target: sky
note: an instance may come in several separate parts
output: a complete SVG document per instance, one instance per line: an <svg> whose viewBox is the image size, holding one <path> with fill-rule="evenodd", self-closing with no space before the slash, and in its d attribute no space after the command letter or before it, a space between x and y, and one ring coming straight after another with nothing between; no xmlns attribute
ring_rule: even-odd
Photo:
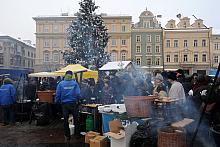
<svg viewBox="0 0 220 147"><path fill-rule="evenodd" d="M220 33L220 7L220 0L95 0L96 5L101 7L95 12L97 13L118 14L125 14L131 16L134 23L138 22L139 18L138 18L142 11L144 11L146 8L150 11L155 15L162 15L162 18L159 19L164 27L167 21L171 19L177 19L176 15L180 13L184 16L190 17L192 21L194 19L193 15L204 20L204 24L209 27L213 27L214 33ZM35 38L36 26L35 21L31 18L33 17L45 15L59 15L66 12L73 14L77 12L79 8L79 4L80 0L2 0L0 7L0 33L9 35L16 38L20 37L20 38L24 40L28 39L35 43Z"/></svg>

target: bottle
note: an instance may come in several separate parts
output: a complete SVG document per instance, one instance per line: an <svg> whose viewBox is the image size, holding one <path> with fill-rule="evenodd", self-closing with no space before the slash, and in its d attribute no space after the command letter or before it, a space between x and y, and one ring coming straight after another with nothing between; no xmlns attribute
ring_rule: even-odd
<svg viewBox="0 0 220 147"><path fill-rule="evenodd" d="M94 128L93 116L91 115L87 115L86 124L86 129L87 133L88 131L92 131Z"/></svg>

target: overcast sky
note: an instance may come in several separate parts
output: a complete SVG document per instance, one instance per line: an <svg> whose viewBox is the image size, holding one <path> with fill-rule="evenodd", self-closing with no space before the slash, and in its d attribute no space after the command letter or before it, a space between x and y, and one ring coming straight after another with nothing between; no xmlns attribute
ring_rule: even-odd
<svg viewBox="0 0 220 147"><path fill-rule="evenodd" d="M155 15L161 14L162 16L161 20L163 27L167 21L171 19L176 19L176 15L181 12L182 16L187 16L193 19L192 15L193 15L204 20L205 25L209 26L214 28L215 32L220 33L220 10L219 8L220 4L220 0L95 0L97 6L101 6L96 13L119 14L126 14L132 16L133 22L137 22L140 14L143 11L147 8L149 10ZM72 14L76 13L79 8L79 4L77 3L81 0L2 0L0 7L0 33L6 34L16 38L20 37L23 39L29 39L35 42L35 21L31 18L40 15L60 15L60 13L68 12Z"/></svg>

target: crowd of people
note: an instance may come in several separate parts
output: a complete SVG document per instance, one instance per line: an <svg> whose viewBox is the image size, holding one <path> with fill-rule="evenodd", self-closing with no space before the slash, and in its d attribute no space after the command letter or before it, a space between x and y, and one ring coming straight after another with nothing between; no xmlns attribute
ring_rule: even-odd
<svg viewBox="0 0 220 147"><path fill-rule="evenodd" d="M138 71L126 72L112 72L108 74L104 73L100 75L96 83L92 78L82 80L79 85L76 81L71 78L73 74L70 70L67 72L63 80L59 77L55 79L51 78L43 78L40 82L35 79L30 79L26 82L24 82L24 97L33 101L36 99L36 90L56 90L55 102L62 104L63 114L65 117L65 134L68 140L69 139L68 118L69 113L73 113L76 118L78 116L74 113L77 111L75 107L69 107L81 103L99 103L104 104L123 103L123 97L128 96L144 96L155 95L159 97L169 97L178 100L178 106L182 108L180 110L182 115L194 117L199 115L201 109L207 102L206 115L208 120L214 124L220 124L220 77L214 86L214 89L211 96L207 95L213 85L213 78L206 75L199 75L195 73L186 77L183 70L181 69L174 72L156 71L152 74L146 74ZM4 125L8 125L11 121L12 125L15 122L13 109L13 105L16 101L16 89L9 77L3 80L3 84L0 88L0 104L4 113ZM190 115L194 113L194 116Z"/></svg>

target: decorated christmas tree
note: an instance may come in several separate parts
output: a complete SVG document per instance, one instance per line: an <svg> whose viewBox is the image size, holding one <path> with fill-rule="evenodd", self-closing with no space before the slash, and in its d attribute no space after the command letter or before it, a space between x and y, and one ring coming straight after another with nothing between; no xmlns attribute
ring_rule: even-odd
<svg viewBox="0 0 220 147"><path fill-rule="evenodd" d="M98 8L92 0L83 0L79 3L80 7L79 11L67 30L67 40L69 45L72 49L73 50L64 52L64 60L69 64L74 63L72 64L78 63L83 64L81 65L87 66L91 65L97 67L95 68L99 68L107 62L109 61L109 57L108 53L104 50L107 45L109 37L107 31L107 29L103 23L103 19L101 15L97 15L94 10L98 9Z"/></svg>

